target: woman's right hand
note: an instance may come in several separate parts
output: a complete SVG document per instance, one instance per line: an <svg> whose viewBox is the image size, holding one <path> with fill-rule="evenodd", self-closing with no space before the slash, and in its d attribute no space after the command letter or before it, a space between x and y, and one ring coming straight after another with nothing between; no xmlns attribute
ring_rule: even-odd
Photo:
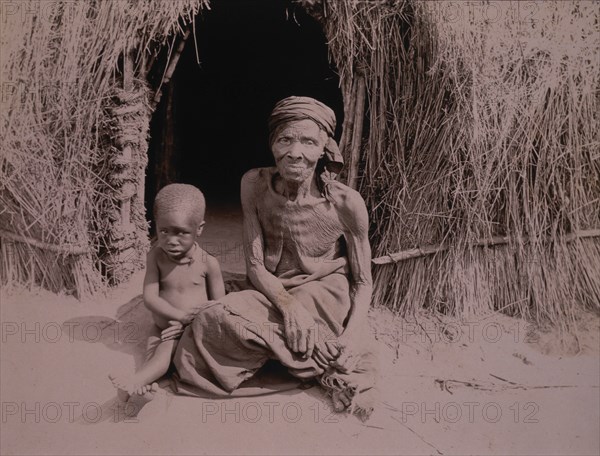
<svg viewBox="0 0 600 456"><path fill-rule="evenodd" d="M316 336L316 322L309 312L295 298L291 298L281 309L283 317L286 340L288 348L292 351L300 354L307 358L311 357L315 346Z"/></svg>
<svg viewBox="0 0 600 456"><path fill-rule="evenodd" d="M161 340L164 341L176 339L180 337L184 330L184 325L180 321L174 320L170 320L169 323L170 326L165 329L161 332Z"/></svg>

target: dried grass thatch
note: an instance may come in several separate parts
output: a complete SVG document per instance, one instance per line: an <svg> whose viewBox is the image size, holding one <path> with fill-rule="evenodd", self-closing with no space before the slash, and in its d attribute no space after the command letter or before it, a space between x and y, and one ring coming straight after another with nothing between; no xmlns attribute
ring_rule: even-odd
<svg viewBox="0 0 600 456"><path fill-rule="evenodd" d="M405 0L303 0L298 2L321 20L340 74L345 102L345 122L341 144L350 161L349 183L358 186L371 211L375 269L374 300L406 315L424 307L464 317L493 310L568 326L577 307L600 310L600 215L599 114L600 48L598 4L582 2L420 2ZM92 292L101 287L101 263L112 254L107 247L122 242L136 254L146 239L139 185L145 162L145 137L150 109L144 77L153 44L162 43L207 4L204 0L154 1L87 1L54 5L35 14L10 14L2 25L2 73L17 95L3 97L2 120L4 150L0 168L2 281L31 281L52 288ZM40 9L41 1L19 2L23 12ZM125 218L136 230L122 229ZM129 57L135 69L126 72Z"/></svg>
<svg viewBox="0 0 600 456"><path fill-rule="evenodd" d="M148 94L144 82L135 80L135 75L141 75L152 50L179 31L181 18L191 20L206 2L202 0L156 1L119 1L43 2L32 0L4 5L1 31L3 92L1 115L3 153L0 159L0 224L2 283L34 283L51 289L72 291L82 295L93 293L103 288L104 282L99 271L106 268L109 252L106 244L115 245L114 236L121 237L129 250L115 253L131 256L120 261L136 263L147 240L147 230L143 208L143 176L146 160L146 135L150 113L146 101ZM130 87L123 91L124 56L133 62ZM114 125L114 115L119 115L121 125ZM136 49L135 56L126 52Z"/></svg>
<svg viewBox="0 0 600 456"><path fill-rule="evenodd" d="M368 97L368 140L362 151L360 188L371 210L375 263L374 301L406 314L425 307L465 317L493 310L568 326L577 308L600 309L600 233L599 92L600 62L596 56L600 45L598 4L582 2L545 2L526 5L518 2L308 2L303 3L321 18L330 41L331 54L340 71L347 106L352 105L352 84L357 72L365 74Z"/></svg>

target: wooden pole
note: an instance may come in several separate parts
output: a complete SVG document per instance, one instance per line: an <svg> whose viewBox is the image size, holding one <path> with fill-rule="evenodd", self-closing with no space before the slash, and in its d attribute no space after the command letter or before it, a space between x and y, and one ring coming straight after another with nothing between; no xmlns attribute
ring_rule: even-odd
<svg viewBox="0 0 600 456"><path fill-rule="evenodd" d="M132 92L134 88L134 54L131 48L124 53L123 62L123 82L122 86L124 91L128 92ZM122 199L120 203L120 210L121 226L124 232L129 232L131 229L131 201L130 196ZM131 145L128 143L124 145L122 152L122 157L123 161L130 163L132 159L132 150Z"/></svg>
<svg viewBox="0 0 600 456"><path fill-rule="evenodd" d="M351 139L354 122L354 114L356 83L356 79L347 83L344 92L344 120L342 132L339 144L339 149L344 157L349 157L349 153L345 153L351 149Z"/></svg>
<svg viewBox="0 0 600 456"><path fill-rule="evenodd" d="M88 246L83 246L67 244L56 245L45 242L29 237L0 229L0 237L3 241L2 242L3 249L5 245L10 254L6 256L10 265L14 265L14 246L13 242L19 242L47 251L58 253L73 255L84 255L92 252L92 248ZM7 271L12 271L15 267L9 267Z"/></svg>
<svg viewBox="0 0 600 456"><path fill-rule="evenodd" d="M372 263L377 265L388 264L429 255L448 250L452 246L445 244L429 245L406 250L372 259ZM469 245L472 247L490 246L508 244L511 239L507 236L496 236L486 239L480 239ZM571 242L579 238L585 238L600 237L600 229L586 230L568 234L563 237L564 242ZM528 243L529 238L525 237L523 240ZM549 237L545 240L551 240Z"/></svg>
<svg viewBox="0 0 600 456"><path fill-rule="evenodd" d="M133 49L128 49L130 50L125 51L123 57L123 82L122 86L123 90L129 92L133 89L134 69L134 62Z"/></svg>
<svg viewBox="0 0 600 456"><path fill-rule="evenodd" d="M362 142L362 137L364 117L364 113L366 90L365 80L363 72L357 72L356 81L356 100L354 110L354 127L352 133L351 149L348 176L348 184L352 189L357 189L358 183L358 170L360 159L360 150Z"/></svg>
<svg viewBox="0 0 600 456"><path fill-rule="evenodd" d="M157 190L170 183L176 181L176 174L177 166L176 162L177 158L175 151L176 140L175 135L175 128L173 116L173 103L174 93L173 86L169 85L166 89L166 97L165 102L161 105L159 113L161 117L164 115L162 125L160 148L159 157L155 164L155 172Z"/></svg>
<svg viewBox="0 0 600 456"><path fill-rule="evenodd" d="M164 83L165 85L169 83L173 75L184 48L187 40L192 32L189 27L184 34L168 65L164 75L155 95L154 100L154 104L157 105L160 101L162 94L161 90Z"/></svg>

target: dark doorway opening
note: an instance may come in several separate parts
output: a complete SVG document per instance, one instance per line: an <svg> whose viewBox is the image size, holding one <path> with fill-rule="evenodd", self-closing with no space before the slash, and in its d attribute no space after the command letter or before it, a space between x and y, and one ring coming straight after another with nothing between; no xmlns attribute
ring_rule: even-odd
<svg viewBox="0 0 600 456"><path fill-rule="evenodd" d="M197 185L206 195L208 215L214 207L239 205L239 183L242 175L249 169L273 164L267 141L267 118L276 101L289 95L305 95L319 99L333 108L338 118L338 139L343 119L343 103L338 76L328 58L327 44L321 26L298 6L289 1L274 0L211 1L211 10L204 11L196 18L195 35L188 40L169 86L163 89L163 96L151 122L151 137L146 188L147 216L152 219L152 202L158 189L171 182L182 182Z"/></svg>

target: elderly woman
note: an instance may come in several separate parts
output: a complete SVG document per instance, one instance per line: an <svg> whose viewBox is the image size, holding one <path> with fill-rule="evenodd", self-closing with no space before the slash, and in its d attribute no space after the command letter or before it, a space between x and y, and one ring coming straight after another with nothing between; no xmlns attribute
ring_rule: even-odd
<svg viewBox="0 0 600 456"><path fill-rule="evenodd" d="M370 347L366 317L372 290L370 266L371 254L368 239L368 218L365 204L359 193L333 179L343 166L341 156L333 137L336 119L331 109L315 99L304 97L289 97L277 103L269 119L270 143L276 167L249 170L242 179L241 194L244 222L244 243L249 289L229 294L199 313L185 330L174 358L177 390L186 394L228 396L270 359L276 359L298 378L317 378L332 395L335 409L339 411L349 407L363 417L372 411L371 389L374 382L374 362Z"/></svg>

